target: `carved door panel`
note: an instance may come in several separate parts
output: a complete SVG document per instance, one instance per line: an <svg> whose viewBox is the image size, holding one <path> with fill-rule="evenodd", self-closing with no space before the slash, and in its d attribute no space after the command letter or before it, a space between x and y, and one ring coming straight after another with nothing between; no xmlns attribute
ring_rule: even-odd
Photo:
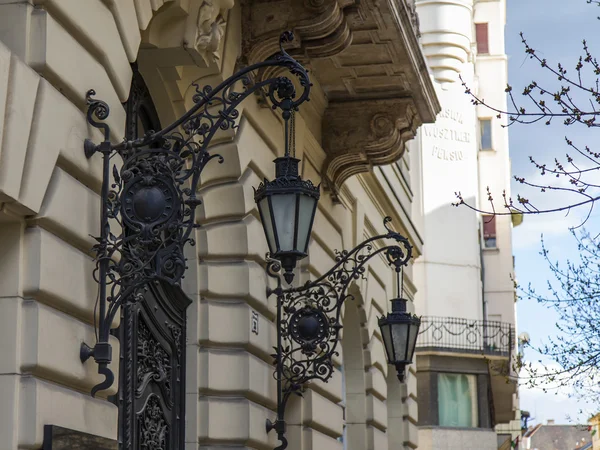
<svg viewBox="0 0 600 450"><path fill-rule="evenodd" d="M178 287L172 287L155 282L150 285L143 301L127 305L123 311L120 329L121 353L119 405L120 415L120 434L121 448L125 450L178 450L184 448L185 400L185 311L190 302Z"/></svg>
<svg viewBox="0 0 600 450"><path fill-rule="evenodd" d="M185 430L185 360L186 310L191 302L178 286L155 281L148 284L143 300L124 304L121 310L121 324L115 332L120 342L119 392L115 400L119 408L119 444L121 450L183 450ZM126 134L128 139L139 138L150 130L160 130L161 126L149 92L134 64L132 84L128 101L125 106L127 113Z"/></svg>

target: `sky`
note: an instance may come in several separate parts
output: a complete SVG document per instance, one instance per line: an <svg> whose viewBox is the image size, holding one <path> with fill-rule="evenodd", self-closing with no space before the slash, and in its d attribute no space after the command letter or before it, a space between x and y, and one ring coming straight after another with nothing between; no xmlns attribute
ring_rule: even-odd
<svg viewBox="0 0 600 450"><path fill-rule="evenodd" d="M560 61L572 71L582 50L582 40L587 39L591 50L600 60L600 22L597 18L600 14L600 7L587 4L586 0L507 0L506 49L509 59L509 83L518 94L533 80L544 82L549 86L558 86L556 79L549 77L543 69L526 56L519 33L523 32L529 44L551 63ZM517 281L524 286L530 283L539 290L544 290L546 283L552 276L540 253L540 239L541 233L553 257L562 261L578 256L574 241L569 232L569 227L578 225L587 211L582 209L566 215L562 213L525 217L523 224L513 230L513 249ZM550 126L515 124L509 128L510 151L513 175L540 179L539 172L529 162L530 156L552 165L555 157L563 157L569 150L564 140L566 136L577 144L593 146L598 140L598 132L579 126L565 127L559 120ZM600 405L586 404L571 397L572 389L564 389L556 394L543 392L540 388L533 389L522 386L520 390L520 409L529 411L533 419L530 424L543 423L552 418L558 423L585 423L591 412L600 412ZM517 304L518 332L528 332L534 345L547 341L548 337L556 335L555 324L558 318L557 313L532 300L521 299ZM513 199L518 193L544 207L555 206L557 201L566 200L547 193L527 189L513 181L512 190ZM586 224L586 228L597 228L600 211L600 205ZM541 356L526 348L525 358L536 362Z"/></svg>

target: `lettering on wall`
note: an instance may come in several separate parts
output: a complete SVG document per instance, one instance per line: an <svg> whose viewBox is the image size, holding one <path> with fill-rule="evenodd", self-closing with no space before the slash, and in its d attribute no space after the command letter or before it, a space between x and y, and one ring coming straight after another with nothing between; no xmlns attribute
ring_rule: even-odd
<svg viewBox="0 0 600 450"><path fill-rule="evenodd" d="M424 136L438 141L431 145L431 155L439 160L448 161L462 161L468 157L468 153L463 144L470 144L473 139L472 130L465 131L465 129L463 113L449 108L444 108L437 116L438 124L426 125L422 126Z"/></svg>
<svg viewBox="0 0 600 450"><path fill-rule="evenodd" d="M459 150L450 150L436 146L434 145L432 149L432 155L440 159L448 161L456 161L464 159L464 152Z"/></svg>
<svg viewBox="0 0 600 450"><path fill-rule="evenodd" d="M424 131L426 136L432 137L445 140L461 142L471 142L471 133L466 131L462 131L448 128L443 128L433 125L435 126L425 126Z"/></svg>
<svg viewBox="0 0 600 450"><path fill-rule="evenodd" d="M449 108L445 108L438 114L437 118L447 118L452 120L458 123L463 124L463 116L461 112L455 111Z"/></svg>

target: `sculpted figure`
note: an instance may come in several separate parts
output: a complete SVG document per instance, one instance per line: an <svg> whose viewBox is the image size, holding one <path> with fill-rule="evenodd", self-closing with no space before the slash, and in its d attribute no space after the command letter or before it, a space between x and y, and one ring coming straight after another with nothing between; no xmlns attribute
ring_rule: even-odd
<svg viewBox="0 0 600 450"><path fill-rule="evenodd" d="M198 15L196 36L195 39L195 47L207 64L219 60L218 48L225 31L226 22L225 19L226 11L232 8L234 4L234 0L204 0L199 9Z"/></svg>

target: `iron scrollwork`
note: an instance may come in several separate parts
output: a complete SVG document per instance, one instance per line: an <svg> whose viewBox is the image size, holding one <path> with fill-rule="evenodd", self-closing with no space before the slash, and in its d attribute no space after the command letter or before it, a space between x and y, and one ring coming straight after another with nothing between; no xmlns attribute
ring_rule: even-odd
<svg viewBox="0 0 600 450"><path fill-rule="evenodd" d="M149 131L143 137L111 144L109 126L105 121L109 116L109 106L104 101L94 98L95 92L90 90L87 96L88 107L87 120L93 126L103 131L104 141L97 145L86 139L84 150L88 158L97 152L103 154L103 175L101 195L102 211L100 235L93 249L96 255L95 281L99 284L99 317L97 341L93 348L83 344L81 350L82 362L93 356L106 380L92 388L92 395L113 385L114 376L108 365L112 359L112 351L109 339L113 321L122 304L141 302L150 282L159 281L178 286L184 275L186 264L183 250L186 244L194 245L192 233L196 226L195 208L202 202L196 195L201 172L212 159L224 161L220 155L209 152L210 142L218 131L234 129L238 126L239 113L237 108L241 102L254 93L260 92L272 103L272 108L281 110L283 117L288 118L303 102L308 101L311 84L306 69L284 50L283 44L294 39L290 31L280 37L280 52L265 61L244 68L214 88L195 85L194 106L176 121L160 131ZM285 76L275 76L274 68L287 70L296 80L302 89L298 94L291 80ZM117 154L123 162L120 168L110 161ZM238 92L234 90L240 83L243 88Z"/></svg>
<svg viewBox="0 0 600 450"><path fill-rule="evenodd" d="M302 395L303 384L311 380L319 380L326 382L332 377L334 369L332 358L340 353L336 350L339 340L339 332L341 328L341 313L343 304L355 297L347 291L351 283L362 278L366 272L368 261L380 254L398 275L412 258L412 247L407 238L392 230L389 226L392 218L386 217L383 222L387 233L367 239L350 251L336 251L336 263L329 271L313 281L308 282L301 286L284 289L280 277L281 267L279 261L267 257L267 273L272 277L277 279L277 288L268 291L268 295L275 295L277 299L277 345L273 354L275 369L274 376L277 382L278 402L277 418L275 422L267 421L267 431L275 430L281 443L275 450L282 450L287 447L284 416L286 405L292 394ZM378 242L392 240L392 244L378 247Z"/></svg>
<svg viewBox="0 0 600 450"><path fill-rule="evenodd" d="M426 316L422 318L422 323L417 342L417 348L422 351L431 350L465 353L471 353L495 356L507 356L511 354L514 344L514 328L511 324L496 321L478 320L472 320L461 318Z"/></svg>
<svg viewBox="0 0 600 450"><path fill-rule="evenodd" d="M147 385L152 381L158 384L165 392L164 398L172 404L171 387L171 357L155 338L143 319L140 318L138 324L138 332L137 359L138 363L137 372L137 385L136 394L139 398L144 391Z"/></svg>

